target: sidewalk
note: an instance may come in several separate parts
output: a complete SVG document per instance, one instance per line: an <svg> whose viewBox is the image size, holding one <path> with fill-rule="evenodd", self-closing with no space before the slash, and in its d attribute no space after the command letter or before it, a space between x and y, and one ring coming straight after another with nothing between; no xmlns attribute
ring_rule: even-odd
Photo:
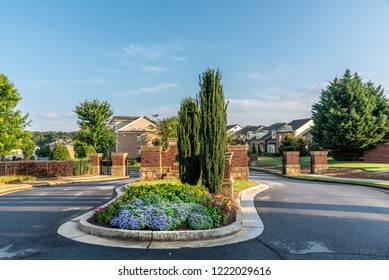
<svg viewBox="0 0 389 280"><path fill-rule="evenodd" d="M103 175L99 176L75 177L65 177L49 179L32 181L17 183L0 184L0 195L1 195L17 191L31 189L35 187L49 186L53 186L63 184L81 183L90 182L103 181L118 180L122 180L130 178L128 177L118 177Z"/></svg>

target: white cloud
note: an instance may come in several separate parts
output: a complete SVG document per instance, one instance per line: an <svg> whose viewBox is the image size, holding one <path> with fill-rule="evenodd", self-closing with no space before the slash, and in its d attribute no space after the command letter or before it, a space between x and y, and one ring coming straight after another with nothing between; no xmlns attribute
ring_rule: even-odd
<svg viewBox="0 0 389 280"><path fill-rule="evenodd" d="M88 80L71 80L71 83L86 85L87 84L93 85L98 84L104 84L109 82L110 81L106 81L101 79L92 79Z"/></svg>
<svg viewBox="0 0 389 280"><path fill-rule="evenodd" d="M154 86L144 87L138 89L132 90L125 92L120 92L115 94L115 95L120 96L125 96L140 95L146 93L156 93L164 91L168 89L170 89L175 88L179 86L179 84L173 83L161 83Z"/></svg>
<svg viewBox="0 0 389 280"><path fill-rule="evenodd" d="M56 112L48 112L40 116L43 118L50 119L61 119L62 117L62 115Z"/></svg>
<svg viewBox="0 0 389 280"><path fill-rule="evenodd" d="M146 87L140 89L141 92L145 92L154 93L166 90L167 89L174 88L178 87L178 84L172 83L161 83L157 85L156 86Z"/></svg>
<svg viewBox="0 0 389 280"><path fill-rule="evenodd" d="M34 81L31 81L27 83L27 87L31 89L40 89L52 83L53 83L53 81L45 80L38 80Z"/></svg>
<svg viewBox="0 0 389 280"><path fill-rule="evenodd" d="M289 122L295 119L306 118L311 117L311 109L313 104L319 101L321 91L329 84L325 82L320 82L303 89L292 92L279 94L278 89L275 89L274 95L269 91L255 99L231 99L228 108L228 123L238 123L242 125L261 125L259 124L268 125L278 122Z"/></svg>
<svg viewBox="0 0 389 280"><path fill-rule="evenodd" d="M125 53L131 56L136 57L144 56L145 57L154 59L162 56L163 55L163 51L161 47L162 46L154 45L149 45L145 46L135 45L133 44L126 47L122 48Z"/></svg>
<svg viewBox="0 0 389 280"><path fill-rule="evenodd" d="M169 58L171 59L171 60L179 62L183 62L189 60L185 57L173 56Z"/></svg>
<svg viewBox="0 0 389 280"><path fill-rule="evenodd" d="M260 79L264 78L264 76L258 72L252 72L244 74L246 76L253 79Z"/></svg>
<svg viewBox="0 0 389 280"><path fill-rule="evenodd" d="M143 71L150 72L160 73L166 71L168 70L165 68L164 68L157 66L144 66L142 67Z"/></svg>
<svg viewBox="0 0 389 280"><path fill-rule="evenodd" d="M77 118L77 114L75 112L71 112L69 113L63 114L56 112L47 112L47 113L40 115L40 119L41 118L49 120L53 120L68 119L73 119Z"/></svg>

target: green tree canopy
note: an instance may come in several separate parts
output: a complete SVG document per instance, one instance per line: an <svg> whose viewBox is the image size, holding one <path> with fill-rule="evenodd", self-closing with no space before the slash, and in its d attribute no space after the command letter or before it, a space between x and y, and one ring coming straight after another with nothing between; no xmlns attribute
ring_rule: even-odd
<svg viewBox="0 0 389 280"><path fill-rule="evenodd" d="M302 137L294 137L292 134L289 133L285 134L281 142L281 146L279 148L279 152L290 151L298 151L300 152L299 156L305 156L308 154L307 147L308 144L306 140Z"/></svg>
<svg viewBox="0 0 389 280"><path fill-rule="evenodd" d="M24 144L27 142L25 138L32 137L24 131L27 125L29 125L28 114L22 115L21 111L16 109L17 105L21 101L21 97L18 91L14 86L8 79L4 74L0 74L0 156L11 152L11 150L19 148L24 148Z"/></svg>
<svg viewBox="0 0 389 280"><path fill-rule="evenodd" d="M103 153L107 147L108 144L111 151L113 147L115 142L115 135L113 131L109 129L108 124L109 120L113 115L113 111L107 101L101 101L94 99L96 100L90 101L86 100L86 101L80 103L76 108L74 112L78 115L78 119L77 123L80 129L75 139L85 144L85 146L92 146L96 152Z"/></svg>
<svg viewBox="0 0 389 280"><path fill-rule="evenodd" d="M152 142L156 146L162 146L167 147L167 143L168 143L167 139L170 138L177 138L178 116L170 116L172 117L167 117L162 119L158 119L157 124L158 122L158 127L150 127L150 129L156 129L156 133L159 137ZM153 115L157 117L159 116L157 115Z"/></svg>
<svg viewBox="0 0 389 280"><path fill-rule="evenodd" d="M69 151L64 144L59 144L55 146L51 154L51 159L54 160L67 160L71 159L71 157Z"/></svg>
<svg viewBox="0 0 389 280"><path fill-rule="evenodd" d="M333 150L333 155L336 159L349 160L355 160L362 156L364 150L377 144L389 141L389 101L384 95L384 89L380 86L374 86L372 82L363 82L356 72L353 76L348 69L341 79L335 78L326 89L322 91L321 97L319 102L313 105L312 110L312 116L314 123L311 133L314 141L324 148Z"/></svg>

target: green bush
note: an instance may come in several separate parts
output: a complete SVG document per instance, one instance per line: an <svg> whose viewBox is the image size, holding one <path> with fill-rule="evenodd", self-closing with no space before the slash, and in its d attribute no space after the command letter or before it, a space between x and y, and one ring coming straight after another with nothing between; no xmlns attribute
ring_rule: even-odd
<svg viewBox="0 0 389 280"><path fill-rule="evenodd" d="M109 224L112 219L119 214L123 207L123 202L121 199L117 199L105 206L99 208L94 212L93 217L96 221L101 222L108 224Z"/></svg>
<svg viewBox="0 0 389 280"><path fill-rule="evenodd" d="M58 144L53 150L51 155L51 159L54 160L67 160L71 159L71 157L69 151L64 144Z"/></svg>
<svg viewBox="0 0 389 280"><path fill-rule="evenodd" d="M0 176L0 183L14 183L26 181L35 181L36 179L35 177L31 176Z"/></svg>
<svg viewBox="0 0 389 280"><path fill-rule="evenodd" d="M145 196L152 193L158 194L162 199L166 199L171 201L184 200L179 197L184 198L188 193L188 195L192 194L197 197L201 197L209 191L203 186L195 186L180 184L176 185L170 184L159 184L153 185L143 184L145 185L130 186L122 196L122 200L125 202L132 200L134 198L141 198Z"/></svg>

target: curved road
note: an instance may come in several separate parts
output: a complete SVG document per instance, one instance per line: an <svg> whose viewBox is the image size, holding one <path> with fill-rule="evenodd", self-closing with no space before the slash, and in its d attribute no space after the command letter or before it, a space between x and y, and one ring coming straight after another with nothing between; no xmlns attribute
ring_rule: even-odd
<svg viewBox="0 0 389 280"><path fill-rule="evenodd" d="M253 179L257 180L269 185L270 189L260 194L256 198L255 205L265 226L263 234L257 239L275 252L282 259L389 259L389 194L388 190L375 189L361 186L303 181L290 179L263 173L251 173Z"/></svg>
<svg viewBox="0 0 389 280"><path fill-rule="evenodd" d="M389 192L364 187L334 184L318 183L289 179L263 173L252 172L252 179L269 185L269 189L257 195L255 205L265 226L263 234L255 239L236 244L207 248L168 250L154 250L115 248L79 243L58 235L57 230L60 225L110 200L114 193L113 189L126 183L125 181L90 183L35 188L31 190L16 192L0 197L0 259L158 259L162 260L195 259L268 259L389 259Z"/></svg>

